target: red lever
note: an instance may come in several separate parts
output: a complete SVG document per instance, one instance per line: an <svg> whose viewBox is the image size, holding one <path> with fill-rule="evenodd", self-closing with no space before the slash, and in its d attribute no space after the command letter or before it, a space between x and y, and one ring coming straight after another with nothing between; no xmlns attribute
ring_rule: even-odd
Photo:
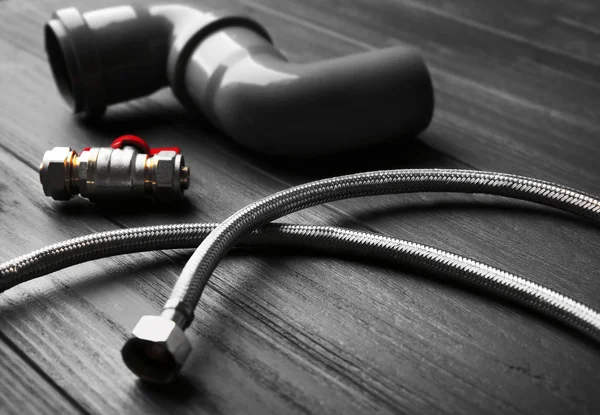
<svg viewBox="0 0 600 415"><path fill-rule="evenodd" d="M173 151L178 154L182 153L179 147L172 147L150 148L146 141L141 138L137 136L131 135L125 135L118 138L111 143L111 148L120 149L126 146L132 146L136 148L141 152L147 154L151 156L155 155L162 151Z"/></svg>

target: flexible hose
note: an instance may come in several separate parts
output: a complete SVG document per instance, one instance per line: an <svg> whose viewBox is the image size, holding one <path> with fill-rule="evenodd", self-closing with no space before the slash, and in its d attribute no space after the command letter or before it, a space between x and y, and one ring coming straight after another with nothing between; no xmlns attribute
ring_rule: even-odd
<svg viewBox="0 0 600 415"><path fill-rule="evenodd" d="M284 190L249 205L232 215L218 226L198 247L185 266L163 310L163 315L173 319L181 327L186 328L193 319L193 311L210 276L221 259L243 235L275 219L305 208L342 199L383 194L419 192L485 193L525 200L551 206L589 218L596 221L600 220L600 201L592 196L564 186L525 177L500 173L460 170L421 169L417 170L393 170L362 173L320 180ZM536 291L523 285L519 290L519 297L531 302L530 306L534 308L545 306L545 301L540 300ZM444 263L435 265L442 274L450 274L462 269L462 263L455 263L454 259L448 258ZM487 271L481 271L479 277L485 276ZM493 290L502 288L491 286Z"/></svg>
<svg viewBox="0 0 600 415"><path fill-rule="evenodd" d="M364 257L407 266L419 271L485 291L520 304L565 324L600 342L600 313L585 305L526 279L451 253L424 245L375 234L333 227L280 224L271 224L253 232L241 242L245 245L258 245L296 247L318 249L331 253L348 254L354 257ZM21 283L67 267L98 258L144 251L196 247L219 224L186 224L154 226L103 232L69 240L43 248L0 265L0 291L4 291Z"/></svg>

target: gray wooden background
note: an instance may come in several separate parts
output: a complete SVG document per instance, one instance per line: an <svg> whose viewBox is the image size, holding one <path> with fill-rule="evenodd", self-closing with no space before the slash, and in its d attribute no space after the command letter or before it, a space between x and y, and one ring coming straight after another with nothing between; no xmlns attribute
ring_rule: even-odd
<svg viewBox="0 0 600 415"><path fill-rule="evenodd" d="M405 42L420 47L433 73L437 104L433 126L416 141L391 144L342 157L306 162L273 160L249 153L179 106L168 90L144 99L111 108L102 124L87 125L72 117L56 91L43 50L42 26L54 10L75 4L72 0L1 0L0 9L0 255L2 261L64 239L98 231L160 223L221 220L248 203L273 192L312 179L349 172L388 168L417 167L469 168L522 174L555 181L600 195L600 3L596 0L239 0L235 2L263 22L292 61L309 62ZM201 301L195 323L188 331L195 349L181 379L169 388L153 388L140 384L121 362L120 348L139 317L159 311L190 252L168 251L113 258L77 266L0 294L0 412L17 413L336 413L600 413L600 354L597 346L578 335L522 309L405 271L320 255L240 252L228 257L216 271ZM312 209L285 220L307 223L333 224L375 231L447 249L523 275L600 308L600 229L574 217L533 205L489 197L436 194L392 196L346 201ZM153 207L145 212L124 208L98 208L81 199L62 205L44 197L36 171L44 151L55 146L104 146L123 133L139 134L155 146L180 145L192 170L193 182L187 202L177 211ZM77 3L83 11L123 3L115 0L92 0ZM205 0L222 7L223 0Z"/></svg>

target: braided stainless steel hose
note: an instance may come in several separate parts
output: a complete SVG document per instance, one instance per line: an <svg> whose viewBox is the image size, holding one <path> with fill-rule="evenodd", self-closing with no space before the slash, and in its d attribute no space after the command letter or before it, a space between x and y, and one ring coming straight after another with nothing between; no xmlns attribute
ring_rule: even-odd
<svg viewBox="0 0 600 415"><path fill-rule="evenodd" d="M171 319L184 330L193 321L193 313L208 279L221 259L242 235L278 218L305 208L333 201L356 197L397 193L427 192L486 193L535 202L551 206L595 220L600 220L600 201L592 196L564 186L525 177L500 173L460 170L421 169L417 170L392 170L361 173L321 180L284 190L251 204L232 215L218 226L200 245L186 264L163 310L163 316Z"/></svg>
<svg viewBox="0 0 600 415"><path fill-rule="evenodd" d="M283 224L270 224L242 238L241 245L249 245L298 247L322 250L329 253L343 254L380 260L387 263L408 266L415 270L475 288L518 303L579 331L600 343L600 313L585 305L526 279L451 253L424 245L370 233L333 227ZM152 250L196 247L218 224L198 224L152 226L104 232L80 237L49 246L6 262L0 265L0 291L4 291L21 283L70 266L91 260L110 256ZM182 362L172 361L168 364L160 363L158 371L156 360L151 364L137 355L136 341L124 349L124 358L129 367L144 379L162 383L173 378ZM177 357L177 350L189 351L189 345L185 339L170 335L165 342L166 347L172 346L170 351ZM154 359L161 354L161 347L149 349ZM161 324L151 326L154 340ZM174 340L180 340L179 347L173 347Z"/></svg>
<svg viewBox="0 0 600 415"><path fill-rule="evenodd" d="M158 226L120 230L91 235L51 246L0 265L0 289L4 290L19 283L70 265L101 257L154 249L184 248L195 246L204 239L186 266L183 275L198 264L204 264L204 270L212 270L220 258L243 236L242 243L251 245L302 246L379 259L411 266L416 269L464 283L511 300L558 320L600 342L600 316L598 312L574 300L525 279L465 258L426 246L383 236L339 228L293 225L268 225L261 229L255 229L273 219L309 206L345 198L390 193L433 191L494 194L536 202L569 211L597 221L600 217L600 201L593 196L556 184L507 174L454 170L395 170L358 174L323 180L288 189L252 204L233 215L221 224L195 224ZM190 346L182 330L191 320L191 315L182 314L179 305L187 298L199 297L208 277L199 273L200 281L185 279L178 282L170 303L175 299L180 302L173 308L167 307L161 317L146 316L137 324L132 337L123 348L123 356L127 365L143 379L161 383L173 380L190 352Z"/></svg>
<svg viewBox="0 0 600 415"><path fill-rule="evenodd" d="M146 316L141 319L122 351L125 362L140 378L159 383L168 382L174 378L189 355L191 347L183 331L193 320L193 311L210 276L220 260L238 241L240 237L275 219L311 206L347 198L382 194L420 192L485 193L540 203L580 215L596 221L600 220L600 200L592 196L564 186L525 177L500 173L458 170L427 169L423 170L396 170L362 173L322 180L287 189L249 205L231 216L210 233L190 258L160 316ZM443 275L449 275L481 284L489 290L513 299L533 309L550 310L550 315L597 338L597 314L587 308L576 311L570 300L524 281L510 278L506 284L498 283L501 277L489 281L490 268L476 264L472 270L470 264L451 256L438 263L428 250L422 258L422 266Z"/></svg>

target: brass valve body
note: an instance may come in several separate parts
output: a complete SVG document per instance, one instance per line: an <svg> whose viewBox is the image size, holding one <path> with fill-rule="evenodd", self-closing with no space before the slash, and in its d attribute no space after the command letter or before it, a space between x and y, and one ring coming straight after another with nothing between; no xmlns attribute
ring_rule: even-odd
<svg viewBox="0 0 600 415"><path fill-rule="evenodd" d="M189 167L185 165L183 156L172 150L161 151L153 155L143 153L133 146L126 146L122 148L94 148L86 149L79 155L69 147L58 147L46 152L40 167L40 178L45 195L57 200L68 200L78 194L93 201L138 197L149 195L162 202L182 199L184 190L188 189L190 177Z"/></svg>

